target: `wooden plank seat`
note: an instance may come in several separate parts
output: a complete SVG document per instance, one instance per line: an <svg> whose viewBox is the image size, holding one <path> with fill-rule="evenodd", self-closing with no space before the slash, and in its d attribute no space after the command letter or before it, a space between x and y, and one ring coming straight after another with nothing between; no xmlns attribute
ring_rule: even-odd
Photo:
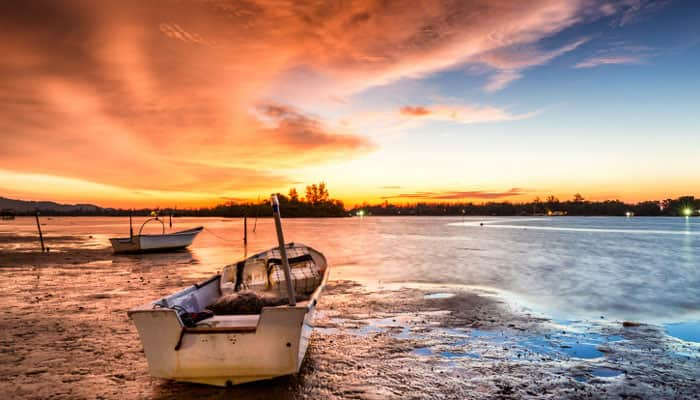
<svg viewBox="0 0 700 400"><path fill-rule="evenodd" d="M198 322L195 327L186 327L185 332L200 333L231 332L255 332L260 316L258 315L217 315Z"/></svg>
<svg viewBox="0 0 700 400"><path fill-rule="evenodd" d="M217 315L200 321L193 327L185 327L183 332L194 333L210 333L233 332L238 332L243 333L256 331L260 315ZM297 306L303 307L308 306L309 301L297 302Z"/></svg>

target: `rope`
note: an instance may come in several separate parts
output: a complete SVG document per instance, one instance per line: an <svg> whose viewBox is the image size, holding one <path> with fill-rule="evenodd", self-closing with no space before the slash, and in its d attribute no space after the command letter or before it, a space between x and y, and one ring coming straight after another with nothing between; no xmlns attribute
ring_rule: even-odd
<svg viewBox="0 0 700 400"><path fill-rule="evenodd" d="M233 240L222 237L214 233L214 232L207 228L204 228L204 230L213 236L223 241L228 242L236 242L244 240L242 239L235 239Z"/></svg>

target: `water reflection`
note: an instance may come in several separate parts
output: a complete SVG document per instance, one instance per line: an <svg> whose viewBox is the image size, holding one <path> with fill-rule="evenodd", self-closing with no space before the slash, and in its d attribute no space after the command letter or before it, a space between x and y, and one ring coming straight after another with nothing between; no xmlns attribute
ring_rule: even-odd
<svg viewBox="0 0 700 400"><path fill-rule="evenodd" d="M676 322L700 319L700 275L697 252L700 248L700 219L670 218L492 218L367 217L340 219L285 219L285 236L290 240L306 243L323 251L333 266L331 277L337 279L352 279L370 282L415 282L460 284L494 288L511 295L521 304L552 316L567 319L592 317L650 322ZM162 267L172 264L187 264L193 278L218 272L225 265L276 244L272 219L259 219L255 233L249 231L247 252L243 245L243 221L217 218L174 218L172 231L199 225L206 226L188 252L139 256L137 268ZM72 235L92 236L94 241L108 247L107 237L128 234L128 218L54 218L42 226L49 246L53 237ZM35 225L30 217L0 223L0 232L34 235ZM115 262L134 262L115 255ZM142 221L136 218L133 225L138 226ZM20 246L36 246L28 241Z"/></svg>

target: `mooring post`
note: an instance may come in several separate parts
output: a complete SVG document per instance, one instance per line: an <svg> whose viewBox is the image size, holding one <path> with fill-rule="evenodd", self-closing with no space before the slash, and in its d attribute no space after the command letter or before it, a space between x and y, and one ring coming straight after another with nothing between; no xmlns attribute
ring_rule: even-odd
<svg viewBox="0 0 700 400"><path fill-rule="evenodd" d="M37 210L35 214L36 222L39 235L42 252L42 253L45 252L45 248L42 231L41 230L39 218L39 211Z"/></svg>
<svg viewBox="0 0 700 400"><path fill-rule="evenodd" d="M172 213L170 213L169 218L169 228L172 228Z"/></svg>
<svg viewBox="0 0 700 400"><path fill-rule="evenodd" d="M243 239L244 245L247 245L247 216L244 215L244 233L244 237Z"/></svg>
<svg viewBox="0 0 700 400"><path fill-rule="evenodd" d="M254 223L253 233L256 233L257 222L259 214L260 206L258 205L256 205L256 214L255 218Z"/></svg>
<svg viewBox="0 0 700 400"><path fill-rule="evenodd" d="M130 228L130 240L133 240L133 232L132 215L132 210L130 210L129 218Z"/></svg>

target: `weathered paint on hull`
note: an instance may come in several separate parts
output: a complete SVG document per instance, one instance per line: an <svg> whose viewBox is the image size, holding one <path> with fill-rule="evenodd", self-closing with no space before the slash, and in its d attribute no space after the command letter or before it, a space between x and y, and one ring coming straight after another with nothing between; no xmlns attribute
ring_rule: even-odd
<svg viewBox="0 0 700 400"><path fill-rule="evenodd" d="M212 333L202 333L186 332L180 336L182 330L175 311L158 309L147 312L136 312L131 314L142 341L148 362L151 375L156 377L222 386L242 383L296 373L300 369L308 344L312 329L310 324L315 308L299 307L264 308L255 332L235 333L222 332Z"/></svg>
<svg viewBox="0 0 700 400"><path fill-rule="evenodd" d="M323 279L308 301L295 306L265 307L259 316L245 316L253 320L240 331L225 330L213 332L196 328L185 328L174 309L166 308L154 308L153 304L130 310L129 315L136 325L147 359L151 376L160 378L219 386L238 384L297 373L301 367L308 347L313 328L311 324L317 302L328 278L328 270L325 258L321 253L309 248L314 260L325 267ZM168 297L168 299L181 299L196 295L209 299L218 291L220 274L202 283L188 288Z"/></svg>

